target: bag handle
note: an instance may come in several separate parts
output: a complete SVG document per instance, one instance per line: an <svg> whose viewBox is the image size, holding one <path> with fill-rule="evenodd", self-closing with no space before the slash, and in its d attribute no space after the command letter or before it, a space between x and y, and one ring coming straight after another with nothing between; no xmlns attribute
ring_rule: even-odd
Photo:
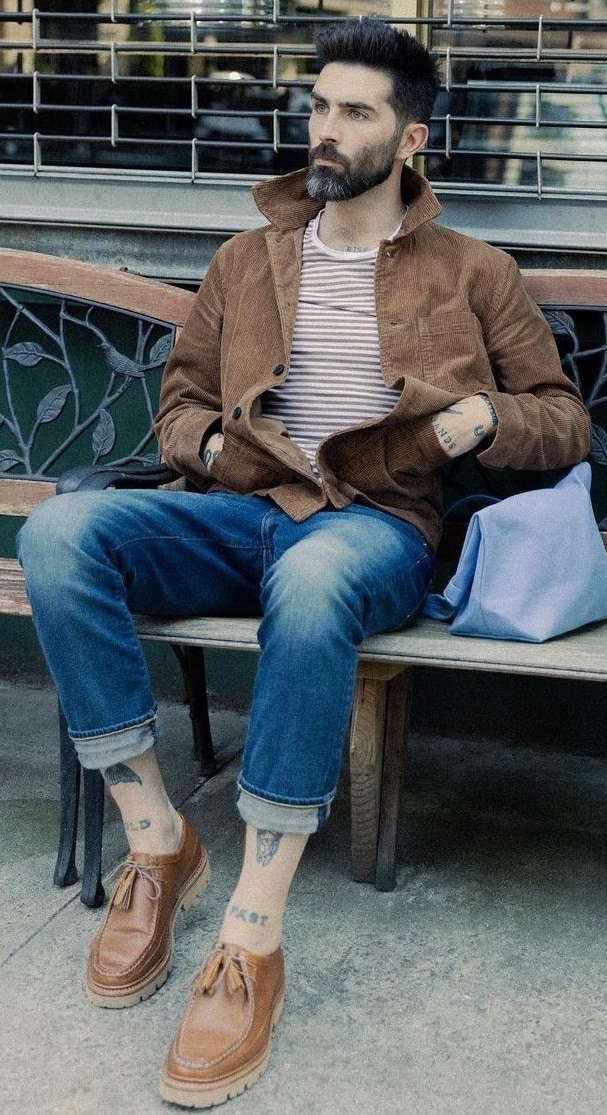
<svg viewBox="0 0 607 1115"><path fill-rule="evenodd" d="M473 493L457 499L445 509L442 517L444 522L448 522L458 512L462 510L466 510L470 507L475 507L479 509L485 506L501 502L501 497L483 493Z"/></svg>

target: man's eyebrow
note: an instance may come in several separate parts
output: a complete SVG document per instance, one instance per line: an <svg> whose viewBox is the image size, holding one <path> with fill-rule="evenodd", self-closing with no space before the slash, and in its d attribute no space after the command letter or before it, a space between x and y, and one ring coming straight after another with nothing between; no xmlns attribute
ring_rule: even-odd
<svg viewBox="0 0 607 1115"><path fill-rule="evenodd" d="M344 101L342 102L337 102L338 106L342 108L357 109L373 113L377 111L373 105L360 101ZM311 98L327 105L327 98L313 89L311 92Z"/></svg>

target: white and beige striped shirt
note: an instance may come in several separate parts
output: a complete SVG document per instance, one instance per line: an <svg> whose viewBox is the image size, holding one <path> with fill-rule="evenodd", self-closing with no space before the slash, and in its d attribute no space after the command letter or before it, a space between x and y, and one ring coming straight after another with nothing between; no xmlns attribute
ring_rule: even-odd
<svg viewBox="0 0 607 1115"><path fill-rule="evenodd" d="M284 384L265 393L262 400L263 415L283 420L291 438L301 446L313 466L318 445L329 435L390 411L401 393L386 386L381 373L375 302L374 278L377 250L356 253L333 250L322 243L318 236L319 213L307 226L304 236L299 298L294 327L289 376Z"/></svg>

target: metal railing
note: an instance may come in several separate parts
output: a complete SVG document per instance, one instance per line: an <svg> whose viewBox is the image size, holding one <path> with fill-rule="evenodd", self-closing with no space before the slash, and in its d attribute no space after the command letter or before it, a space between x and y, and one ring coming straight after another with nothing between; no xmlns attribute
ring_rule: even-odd
<svg viewBox="0 0 607 1115"><path fill-rule="evenodd" d="M306 163L308 95L313 79L313 36L325 23L370 10L368 4L335 0L329 13L323 0L215 0L194 3L183 0L84 0L81 5L48 1L35 7L26 0L0 0L0 171L23 176L95 176L197 182L210 178L277 174ZM443 77L425 160L426 172L437 188L455 194L607 199L607 0L428 0L424 4L386 0L372 4L374 10L425 39L440 58Z"/></svg>

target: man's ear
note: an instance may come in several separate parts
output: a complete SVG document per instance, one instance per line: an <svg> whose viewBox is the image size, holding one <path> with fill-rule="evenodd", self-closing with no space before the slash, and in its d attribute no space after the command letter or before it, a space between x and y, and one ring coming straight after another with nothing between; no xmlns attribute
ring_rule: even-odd
<svg viewBox="0 0 607 1115"><path fill-rule="evenodd" d="M427 125L418 122L414 122L409 124L404 128L396 155L396 158L404 161L414 155L427 143L429 132Z"/></svg>

